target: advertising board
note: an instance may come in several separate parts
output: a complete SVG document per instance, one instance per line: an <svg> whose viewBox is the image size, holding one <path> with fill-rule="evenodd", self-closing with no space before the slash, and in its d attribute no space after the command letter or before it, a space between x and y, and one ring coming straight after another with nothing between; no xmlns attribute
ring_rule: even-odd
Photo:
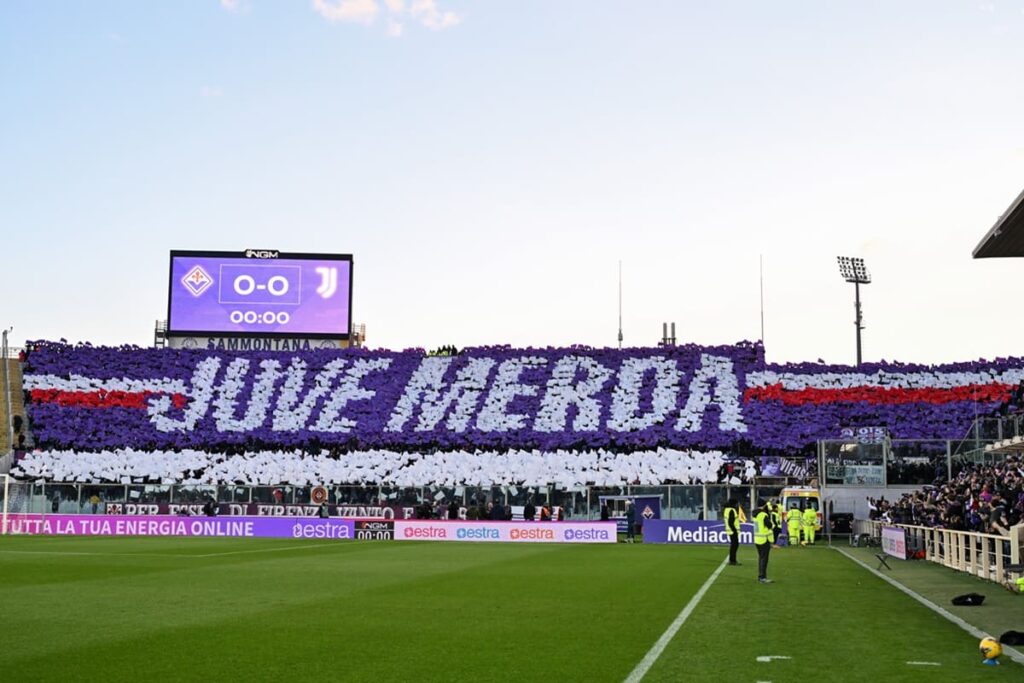
<svg viewBox="0 0 1024 683"><path fill-rule="evenodd" d="M241 252L171 251L170 262L167 335L172 336L253 336L331 339L349 338L351 323L352 256L342 254L291 254L262 250L247 250Z"/></svg>
<svg viewBox="0 0 1024 683"><path fill-rule="evenodd" d="M233 517L229 518L169 516L83 515L52 515L24 514L8 516L8 531L12 534L41 535L114 536L234 537L345 540L354 538L354 521L350 519L311 519L260 517Z"/></svg>
<svg viewBox="0 0 1024 683"><path fill-rule="evenodd" d="M653 519L644 523L643 530L643 543L663 543L696 545L719 544L729 544L729 539L725 527L725 522L721 520L673 520ZM753 544L754 538L754 525L750 523L740 523L739 544Z"/></svg>
<svg viewBox="0 0 1024 683"><path fill-rule="evenodd" d="M422 540L456 542L524 542L547 543L617 543L616 522L518 522L496 521L492 522L445 520L395 520L394 525L394 538L399 541Z"/></svg>
<svg viewBox="0 0 1024 683"><path fill-rule="evenodd" d="M898 527L889 527L883 526L881 536L881 545L884 553L891 556L904 560L908 559L906 539L906 530Z"/></svg>

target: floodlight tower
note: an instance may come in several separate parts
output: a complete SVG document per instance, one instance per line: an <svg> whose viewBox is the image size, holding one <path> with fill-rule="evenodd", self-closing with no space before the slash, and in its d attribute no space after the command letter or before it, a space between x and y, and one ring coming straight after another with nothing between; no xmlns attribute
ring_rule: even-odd
<svg viewBox="0 0 1024 683"><path fill-rule="evenodd" d="M859 293L860 284L866 285L871 283L871 277L862 258L838 256L837 259L842 277L848 282L855 284L855 315L857 366L862 364L862 355L861 332L864 328L862 324L862 314Z"/></svg>

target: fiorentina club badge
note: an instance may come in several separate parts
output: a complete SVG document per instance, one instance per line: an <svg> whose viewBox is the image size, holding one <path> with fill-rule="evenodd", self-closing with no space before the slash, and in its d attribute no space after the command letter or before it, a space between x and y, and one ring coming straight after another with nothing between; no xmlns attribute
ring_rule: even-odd
<svg viewBox="0 0 1024 683"><path fill-rule="evenodd" d="M647 505L642 512L642 516L646 519L651 519L654 517L654 513L651 507Z"/></svg>
<svg viewBox="0 0 1024 683"><path fill-rule="evenodd" d="M213 278L201 267L197 265L194 267L182 278L181 283L197 298L213 284Z"/></svg>

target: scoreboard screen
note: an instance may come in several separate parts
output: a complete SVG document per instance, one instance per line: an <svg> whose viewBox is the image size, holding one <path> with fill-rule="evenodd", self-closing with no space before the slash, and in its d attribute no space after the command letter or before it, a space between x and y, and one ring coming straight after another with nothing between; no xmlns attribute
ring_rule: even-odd
<svg viewBox="0 0 1024 683"><path fill-rule="evenodd" d="M270 250L248 250L241 252L171 251L168 310L168 335L262 336L348 339L351 325L352 257L346 254L288 254Z"/></svg>

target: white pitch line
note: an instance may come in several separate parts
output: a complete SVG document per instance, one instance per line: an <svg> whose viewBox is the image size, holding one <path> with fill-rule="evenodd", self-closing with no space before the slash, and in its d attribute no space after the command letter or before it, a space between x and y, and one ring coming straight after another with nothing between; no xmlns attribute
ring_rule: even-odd
<svg viewBox="0 0 1024 683"><path fill-rule="evenodd" d="M978 629L967 622L895 580L883 574L840 548L833 546L833 549L839 552L873 574L942 616L970 634L980 640L990 635ZM1014 661L1020 664L1024 664L1024 655L1010 646L1003 645L1003 652Z"/></svg>
<svg viewBox="0 0 1024 683"><path fill-rule="evenodd" d="M941 663L937 662L912 661L911 661L907 661L906 664L914 666L941 666Z"/></svg>
<svg viewBox="0 0 1024 683"><path fill-rule="evenodd" d="M666 647L697 606L705 594L727 565L728 557L722 562L690 600L644 657L636 666L625 680L625 683L639 683L662 653Z"/></svg>

